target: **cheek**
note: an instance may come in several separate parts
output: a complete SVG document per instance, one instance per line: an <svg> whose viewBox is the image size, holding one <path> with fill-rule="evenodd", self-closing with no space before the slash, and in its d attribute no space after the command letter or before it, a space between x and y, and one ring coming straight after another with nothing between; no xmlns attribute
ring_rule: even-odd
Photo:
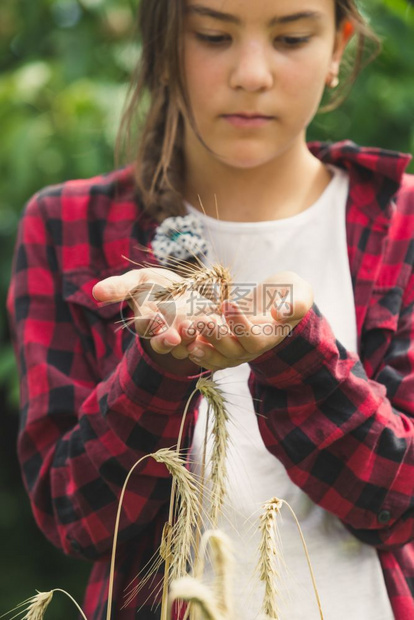
<svg viewBox="0 0 414 620"><path fill-rule="evenodd" d="M324 90L326 77L328 70L328 63L322 59L318 62L302 62L292 63L287 67L283 74L282 82L280 84L289 101L294 108L306 110L310 108L314 109L318 104Z"/></svg>
<svg viewBox="0 0 414 620"><path fill-rule="evenodd" d="M307 97L312 92L319 91L320 87L324 82L327 71L324 64L309 62L297 62L289 65L284 72L283 81L285 89L291 94Z"/></svg>
<svg viewBox="0 0 414 620"><path fill-rule="evenodd" d="M223 79L222 73L219 62L212 62L211 59L207 60L201 55L188 50L187 59L184 66L188 92L191 100L194 106L202 106L207 104L218 90ZM197 109L193 109L194 114L197 114Z"/></svg>

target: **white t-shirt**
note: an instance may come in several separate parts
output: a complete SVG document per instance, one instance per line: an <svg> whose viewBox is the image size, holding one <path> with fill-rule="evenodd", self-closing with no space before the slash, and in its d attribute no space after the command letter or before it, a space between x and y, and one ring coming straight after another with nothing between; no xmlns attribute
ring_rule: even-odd
<svg viewBox="0 0 414 620"><path fill-rule="evenodd" d="M228 403L230 442L227 455L228 493L219 526L232 540L235 557L234 600L237 620L253 620L260 615L263 587L255 573L260 539L258 521L263 503L275 496L288 501L295 511L304 533L315 575L325 620L391 620L393 616L376 550L353 537L337 518L315 504L289 478L283 466L265 447L259 432L251 396L247 384L250 369L247 363L237 367L217 372L213 376L224 392ZM221 221L204 215L188 204L188 211L199 215L212 250L208 263L218 262L231 268L235 284L252 286L280 271L293 271L312 284L316 304L330 324L337 339L350 351L357 351L357 335L354 299L346 244L345 211L349 187L348 174L332 166L333 178L318 200L304 211L292 217L274 221L258 222L237 222ZM303 548L294 521L284 507L278 520L285 567L278 582L280 620L311 620L320 618ZM206 402L201 402L192 449L193 470L197 472L202 459L206 419ZM208 441L207 454L212 445Z"/></svg>

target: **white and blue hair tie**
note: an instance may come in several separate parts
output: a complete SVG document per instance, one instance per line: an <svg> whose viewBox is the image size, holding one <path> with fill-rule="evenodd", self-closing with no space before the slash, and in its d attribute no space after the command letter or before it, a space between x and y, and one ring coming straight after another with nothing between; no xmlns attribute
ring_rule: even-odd
<svg viewBox="0 0 414 620"><path fill-rule="evenodd" d="M203 229L200 219L191 213L185 216L178 216L166 218L157 228L152 243L153 254L161 265L166 266L171 265L170 258L182 261L197 258L201 260L206 257L209 247L203 236Z"/></svg>

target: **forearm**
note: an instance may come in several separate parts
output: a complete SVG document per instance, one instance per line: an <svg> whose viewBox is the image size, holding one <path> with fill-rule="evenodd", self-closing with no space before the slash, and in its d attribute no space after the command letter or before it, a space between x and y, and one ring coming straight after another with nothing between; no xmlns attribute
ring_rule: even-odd
<svg viewBox="0 0 414 620"><path fill-rule="evenodd" d="M414 376L407 374L394 395L394 402L407 402L408 410L397 410L388 398L386 386L368 377L357 355L346 351L335 339L327 322L314 306L286 341L279 347L251 363L252 371L250 386L254 398L258 405L258 423L267 447L285 466L292 480L306 492L314 501L336 515L354 530L371 530L371 542L401 545L413 536L413 519L408 517L412 499L412 468L414 464L414 415L412 400L407 397L414 392Z"/></svg>
<svg viewBox="0 0 414 620"><path fill-rule="evenodd" d="M97 275L89 268L65 272L60 262L60 247L47 228L50 214L46 211L55 207L54 201L45 203L35 197L28 205L20 225L8 298L8 307L12 337L20 370L21 398L21 429L19 439L19 454L23 475L37 522L47 537L67 552L94 558L106 553L110 548L120 492L128 472L138 459L161 448L176 445L185 405L197 382L197 376L179 375L157 366L142 349L138 339L130 330L118 330L119 307L98 307L88 293ZM126 495L120 532L127 538L139 533L169 499L170 479L164 467L147 459L133 475ZM192 422L193 400L184 435L188 432Z"/></svg>
<svg viewBox="0 0 414 620"><path fill-rule="evenodd" d="M74 401L81 404L73 411L68 401L55 402L52 410L42 412L36 400L21 403L23 408L28 408L28 418L20 434L19 453L36 520L46 535L66 552L93 558L109 552L112 540L116 512L121 489L130 468L142 457L161 448L176 445L185 405L196 384L197 378L168 376L149 364L142 356L136 341L132 341L123 358L110 376L95 386L67 381L67 388L75 394ZM123 507L121 531L128 531L128 538L139 534L169 499L170 479L165 467L147 458L131 478ZM61 436L56 433L57 420L64 421L67 431ZM49 368L49 379L53 382L53 371ZM187 421L187 433L191 422L191 412ZM62 377L58 377L62 388Z"/></svg>

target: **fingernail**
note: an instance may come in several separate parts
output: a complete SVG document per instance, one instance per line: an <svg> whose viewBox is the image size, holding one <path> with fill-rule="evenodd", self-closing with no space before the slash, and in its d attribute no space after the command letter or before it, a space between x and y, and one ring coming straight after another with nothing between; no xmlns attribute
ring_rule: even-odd
<svg viewBox="0 0 414 620"><path fill-rule="evenodd" d="M163 339L163 345L170 347L174 347L178 345L176 344L178 343L170 341L168 338Z"/></svg>
<svg viewBox="0 0 414 620"><path fill-rule="evenodd" d="M197 334L197 330L193 324L192 324L183 330L183 335L188 338L194 338Z"/></svg>

